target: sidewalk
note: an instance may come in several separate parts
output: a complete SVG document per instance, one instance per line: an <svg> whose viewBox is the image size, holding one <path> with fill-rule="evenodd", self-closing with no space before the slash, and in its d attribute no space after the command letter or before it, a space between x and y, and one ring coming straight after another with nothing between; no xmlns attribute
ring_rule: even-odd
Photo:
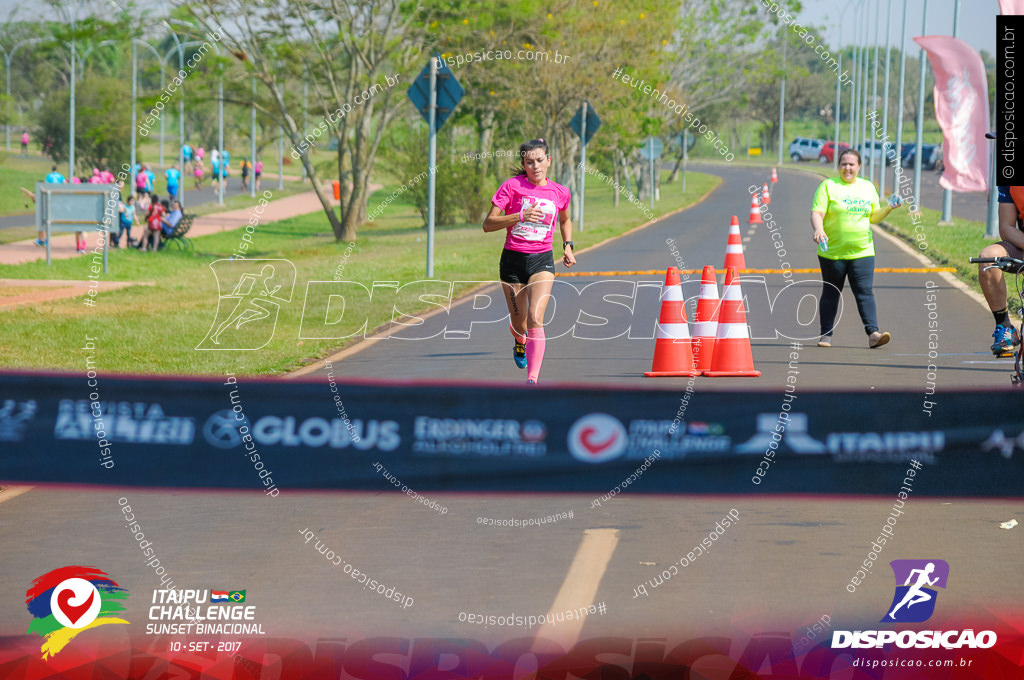
<svg viewBox="0 0 1024 680"><path fill-rule="evenodd" d="M264 208L259 217L261 225L305 214L321 211L322 207L314 192L311 191L271 201ZM188 234L190 238L241 228L250 222L257 204L249 208L207 215L196 218ZM36 246L33 239L0 245L0 265L13 265L42 260L46 257L45 247ZM74 233L68 233L53 237L51 248L51 259L65 259L81 256L89 256L100 240L99 232L88 232L86 236L88 251L81 255L76 252ZM133 228L137 236L143 227L137 227ZM338 205L331 195L331 205Z"/></svg>

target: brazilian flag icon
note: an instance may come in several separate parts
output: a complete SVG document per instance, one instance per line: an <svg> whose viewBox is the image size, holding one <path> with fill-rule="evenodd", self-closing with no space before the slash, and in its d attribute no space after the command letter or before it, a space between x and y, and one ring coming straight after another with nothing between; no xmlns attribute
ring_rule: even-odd
<svg viewBox="0 0 1024 680"><path fill-rule="evenodd" d="M228 597L229 600L236 603L241 603L245 601L246 594L247 590L242 590L240 591L230 591Z"/></svg>

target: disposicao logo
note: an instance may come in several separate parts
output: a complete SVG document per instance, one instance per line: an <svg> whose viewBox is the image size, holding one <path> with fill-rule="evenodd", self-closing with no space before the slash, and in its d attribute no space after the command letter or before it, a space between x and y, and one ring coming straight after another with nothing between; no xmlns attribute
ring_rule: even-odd
<svg viewBox="0 0 1024 680"><path fill-rule="evenodd" d="M35 579L26 596L27 610L34 617L25 633L41 635L45 640L41 648L43 659L57 655L78 633L107 624L128 624L129 622L113 615L124 610L123 601L130 595L104 572L94 567L82 566L66 566L47 573Z"/></svg>
<svg viewBox="0 0 1024 680"><path fill-rule="evenodd" d="M892 601L880 623L917 623L926 621L933 615L938 593L933 587L946 588L950 568L946 561L938 559L905 559L890 561L895 579L895 591ZM854 631L834 630L831 648L881 648L893 642L899 648L942 648L946 649L967 648L989 648L995 645L997 638L995 631L987 630L976 633L970 628L962 631L954 630L941 631L933 630L874 630Z"/></svg>

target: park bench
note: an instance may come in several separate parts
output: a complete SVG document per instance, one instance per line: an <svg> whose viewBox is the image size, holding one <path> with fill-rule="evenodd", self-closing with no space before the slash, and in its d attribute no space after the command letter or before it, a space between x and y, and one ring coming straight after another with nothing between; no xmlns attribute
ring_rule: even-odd
<svg viewBox="0 0 1024 680"><path fill-rule="evenodd" d="M172 233L163 237L161 241L176 244L181 248L187 250L192 250L192 244L187 235L196 217L196 214L184 214L174 229Z"/></svg>

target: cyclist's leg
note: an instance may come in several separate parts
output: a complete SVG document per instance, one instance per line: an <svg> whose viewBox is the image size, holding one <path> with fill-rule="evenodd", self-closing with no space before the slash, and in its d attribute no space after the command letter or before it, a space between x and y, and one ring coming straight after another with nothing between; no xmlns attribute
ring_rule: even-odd
<svg viewBox="0 0 1024 680"><path fill-rule="evenodd" d="M821 297L819 301L819 311L821 334L824 338L829 338L833 335L835 319L846 277L846 260L832 260L818 256L823 283Z"/></svg>
<svg viewBox="0 0 1024 680"><path fill-rule="evenodd" d="M1007 290L1002 270L997 268L985 269L988 265L979 264L978 278L985 298L991 311L996 312L1007 308ZM1007 245L1013 245L1003 241L986 247L979 253L979 257L1004 257L1009 255Z"/></svg>

